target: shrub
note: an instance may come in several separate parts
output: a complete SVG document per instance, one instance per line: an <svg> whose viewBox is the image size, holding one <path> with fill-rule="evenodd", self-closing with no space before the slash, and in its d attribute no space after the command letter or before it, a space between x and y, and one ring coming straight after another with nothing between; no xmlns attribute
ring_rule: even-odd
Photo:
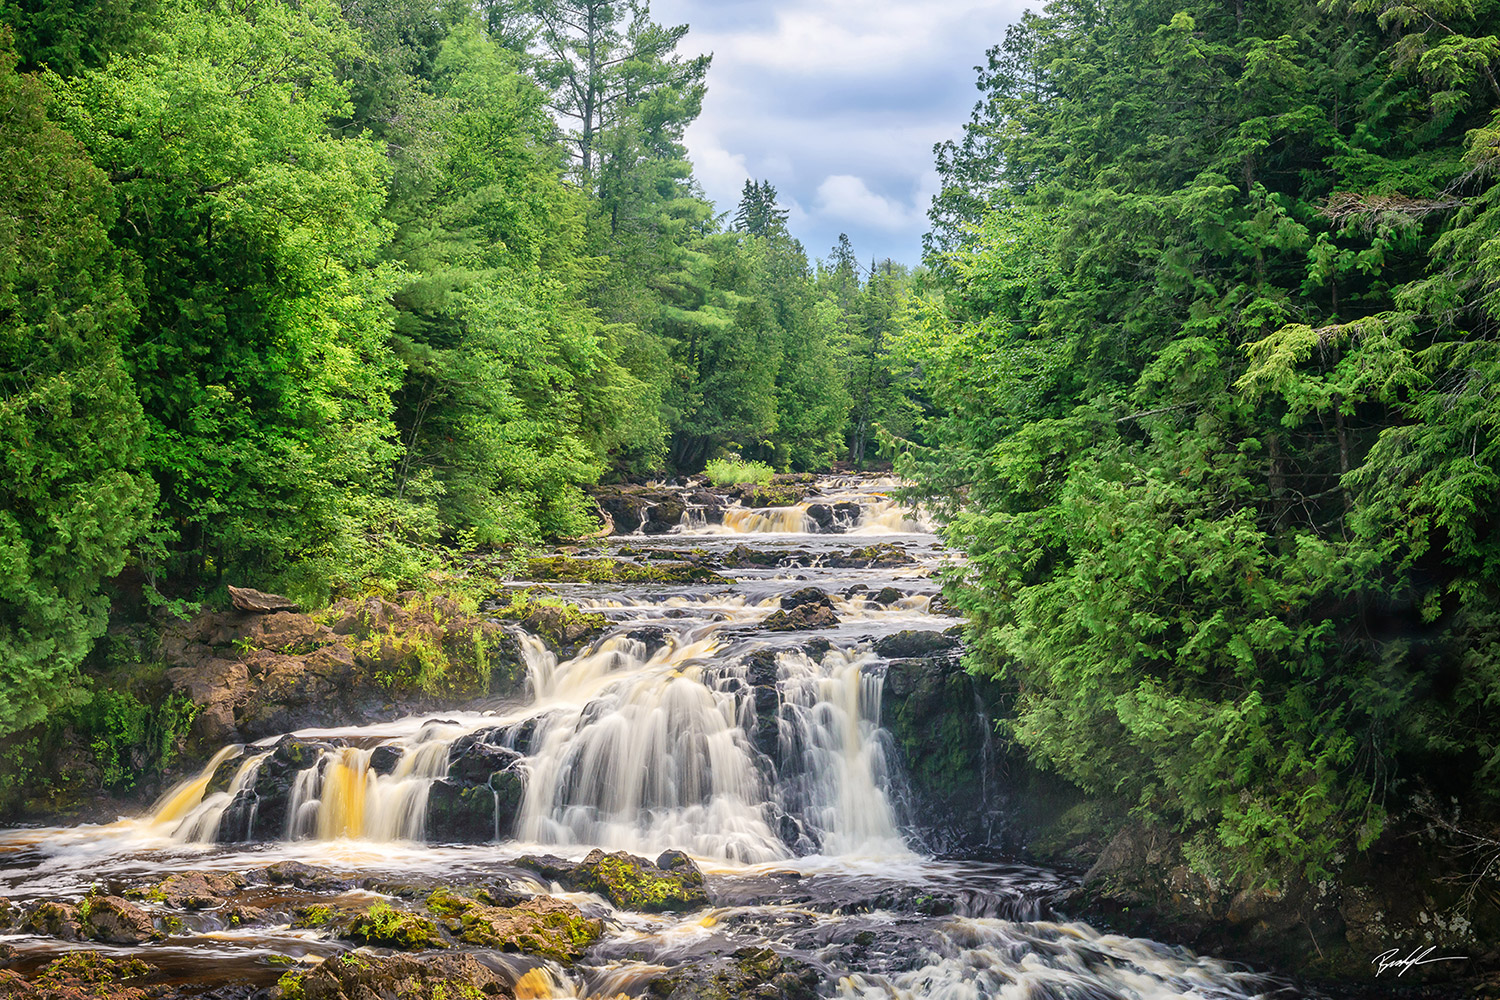
<svg viewBox="0 0 1500 1000"><path fill-rule="evenodd" d="M756 483L763 486L769 484L775 472L769 465L758 462L746 462L742 460L715 459L708 461L704 473L715 486L723 486Z"/></svg>

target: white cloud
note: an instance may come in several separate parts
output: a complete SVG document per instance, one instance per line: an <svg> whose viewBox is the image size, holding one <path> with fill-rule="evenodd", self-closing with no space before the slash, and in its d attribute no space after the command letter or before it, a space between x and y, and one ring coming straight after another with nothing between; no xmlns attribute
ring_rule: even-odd
<svg viewBox="0 0 1500 1000"><path fill-rule="evenodd" d="M873 192L862 178L852 175L843 174L828 176L820 185L817 191L816 209L819 214L831 220L855 222L889 231L899 231L921 221L922 211Z"/></svg>
<svg viewBox="0 0 1500 1000"><path fill-rule="evenodd" d="M733 202L726 203L726 197L732 197L736 200L745 180L751 179L751 171L747 168L745 154L728 152L714 133L696 123L692 127L688 142L695 176L705 191L716 203L721 210L732 206Z"/></svg>
<svg viewBox="0 0 1500 1000"><path fill-rule="evenodd" d="M793 233L815 254L825 254L842 230L851 236L860 255L917 262L929 198L937 190L932 144L958 136L976 98L973 68L1027 5L1022 1L929 0L919 5L907 0L653 0L652 15L663 23L691 25L682 53L714 52L703 114L685 137L701 185L722 211L734 211L745 178L769 180L776 187Z"/></svg>

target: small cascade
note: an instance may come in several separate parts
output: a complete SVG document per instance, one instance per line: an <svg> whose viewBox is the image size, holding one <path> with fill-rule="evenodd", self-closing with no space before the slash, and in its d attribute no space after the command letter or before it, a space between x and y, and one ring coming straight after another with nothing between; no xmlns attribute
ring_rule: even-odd
<svg viewBox="0 0 1500 1000"><path fill-rule="evenodd" d="M150 825L162 827L177 824L202 803L207 788L221 764L232 757L237 756L243 751L243 746L235 744L227 746L218 751L197 775L176 785L158 800L148 815L147 821Z"/></svg>
<svg viewBox="0 0 1500 1000"><path fill-rule="evenodd" d="M427 798L433 781L446 775L451 738L438 738L425 731L414 745L407 746L390 774L380 774L370 766L374 750L344 747L323 755L315 765L300 772L294 782L288 806L288 839L312 837L323 841L344 838L376 841L423 840L425 835Z"/></svg>
<svg viewBox="0 0 1500 1000"><path fill-rule="evenodd" d="M792 506L760 509L750 508L731 508L724 510L722 528L725 532L740 534L775 533L804 533L816 530L816 525L809 516L807 503Z"/></svg>
<svg viewBox="0 0 1500 1000"><path fill-rule="evenodd" d="M226 790L214 793L206 797L183 818L171 835L172 839L180 843L213 842L219 838L220 829L226 814L236 800L253 786L263 762L271 754L261 753L248 758L239 767Z"/></svg>
<svg viewBox="0 0 1500 1000"><path fill-rule="evenodd" d="M611 844L630 850L659 851L675 845L694 853L744 862L769 861L787 854L766 820L767 791L744 729L736 696L744 684L731 677L708 677L702 663L715 650L712 640L667 647L646 659L643 646L631 640L609 640L597 652L574 659L535 684L540 697L551 699L556 708L543 722L528 763L527 791L518 823L520 839L549 844Z"/></svg>
<svg viewBox="0 0 1500 1000"><path fill-rule="evenodd" d="M865 504L858 523L846 532L852 535L879 535L897 533L924 533L933 531L933 527L921 511L903 507L893 500L881 498L874 502Z"/></svg>
<svg viewBox="0 0 1500 1000"><path fill-rule="evenodd" d="M799 650L778 657L778 679L784 693L779 725L780 756L791 772L788 810L800 816L805 827L818 843L803 846L831 855L860 854L902 855L908 853L889 792L893 783L893 771L879 724L883 677L869 668L873 657L831 649L819 664Z"/></svg>

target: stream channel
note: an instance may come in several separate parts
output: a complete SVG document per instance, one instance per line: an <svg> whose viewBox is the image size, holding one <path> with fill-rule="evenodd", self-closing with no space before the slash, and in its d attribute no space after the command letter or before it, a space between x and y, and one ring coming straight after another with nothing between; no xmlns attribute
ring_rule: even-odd
<svg viewBox="0 0 1500 1000"><path fill-rule="evenodd" d="M1290 996L1286 983L1171 945L1102 931L1053 911L1050 900L1074 883L1067 875L995 858L934 858L894 743L880 723L886 661L874 650L880 639L908 630L942 632L959 624L935 605L933 572L947 557L929 526L885 497L889 481L829 476L801 506L686 510L672 533L610 538L610 550L695 549L724 554L743 546L778 556L709 584L552 585L558 595L609 618L606 635L562 663L536 638L521 637L527 670L526 696L388 724L297 732L304 757L276 803L259 794L278 739L223 750L197 780L180 785L146 814L107 825L0 831L0 894L20 909L36 899L77 899L94 886L113 893L185 872L248 873L287 861L330 871L301 887L250 880L222 899L166 917L166 903L137 898L164 929L152 942L111 946L23 933L0 933L0 945L23 972L71 948L144 958L172 978L173 993L254 996L286 973L356 949L355 943L293 917L311 899L331 906L414 908L432 887L484 886L517 896L556 896L602 922L604 934L571 965L519 952L449 943L499 974L517 996L709 995L662 987L660 977L685 968L707 969L746 948L768 948L794 965L819 996L1118 1000L1124 998ZM517 861L530 854L581 860L595 847L654 858L666 851L685 851L702 869L710 905L679 913L643 913L614 907L600 895L565 888ZM479 752L520 778L509 801L494 781L494 830L455 839L429 821L431 789ZM760 628L788 596L811 586L830 595L825 624L781 633ZM868 565L870 545L891 545L910 558L895 565Z"/></svg>

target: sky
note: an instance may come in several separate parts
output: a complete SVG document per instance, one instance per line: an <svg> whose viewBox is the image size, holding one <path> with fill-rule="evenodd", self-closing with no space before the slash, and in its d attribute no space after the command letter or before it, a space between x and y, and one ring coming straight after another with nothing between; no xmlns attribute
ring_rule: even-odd
<svg viewBox="0 0 1500 1000"><path fill-rule="evenodd" d="M826 258L841 232L848 234L861 261L889 258L908 264L919 263L928 205L938 185L932 148L939 141L958 138L978 95L974 68L1028 5L1024 0L979 3L963 0L651 0L652 19L666 25L690 24L691 30L678 48L683 56L713 53L703 113L687 132L686 142L699 182L720 210L734 212L746 179L769 180L789 214L789 228L814 258Z"/></svg>

